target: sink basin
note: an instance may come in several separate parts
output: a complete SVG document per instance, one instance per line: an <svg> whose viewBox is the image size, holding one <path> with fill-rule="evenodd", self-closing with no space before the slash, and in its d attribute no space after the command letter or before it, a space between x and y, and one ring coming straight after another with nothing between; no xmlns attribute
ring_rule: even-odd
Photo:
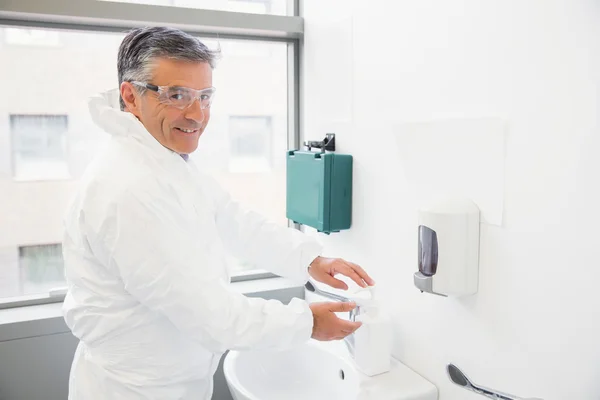
<svg viewBox="0 0 600 400"><path fill-rule="evenodd" d="M235 400L365 400L437 400L438 396L436 387L406 366L393 359L390 372L372 377L368 377L357 370L343 341L325 342L310 340L305 345L284 351L229 351L224 362L224 374L231 393Z"/></svg>

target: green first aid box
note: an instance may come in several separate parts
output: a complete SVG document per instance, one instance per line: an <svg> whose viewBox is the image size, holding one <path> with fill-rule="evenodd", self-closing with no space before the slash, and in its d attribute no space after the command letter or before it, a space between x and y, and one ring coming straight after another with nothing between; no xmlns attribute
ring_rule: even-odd
<svg viewBox="0 0 600 400"><path fill-rule="evenodd" d="M352 155L294 150L287 153L286 211L287 218L297 223L312 227L319 231L327 234L347 229L351 227L352 193Z"/></svg>

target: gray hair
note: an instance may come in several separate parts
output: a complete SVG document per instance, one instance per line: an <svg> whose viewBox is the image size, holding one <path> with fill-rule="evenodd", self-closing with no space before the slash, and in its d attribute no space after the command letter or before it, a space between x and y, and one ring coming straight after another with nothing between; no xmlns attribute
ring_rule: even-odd
<svg viewBox="0 0 600 400"><path fill-rule="evenodd" d="M125 81L148 81L152 79L152 68L156 59L161 58L195 62L207 62L214 69L221 50L209 50L207 46L198 39L180 30L166 27L146 27L130 30L119 46L117 66L119 86ZM123 111L126 105L120 96L120 106ZM136 87L143 95L145 88Z"/></svg>

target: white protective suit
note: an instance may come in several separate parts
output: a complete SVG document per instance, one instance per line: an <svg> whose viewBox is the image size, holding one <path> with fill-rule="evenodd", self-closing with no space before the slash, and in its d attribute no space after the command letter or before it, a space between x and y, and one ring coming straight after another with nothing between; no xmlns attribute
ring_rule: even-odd
<svg viewBox="0 0 600 400"><path fill-rule="evenodd" d="M243 211L216 182L200 172L191 160L186 162L180 155L162 146L131 113L119 111L119 92L115 90L90 99L90 109L94 122L113 136L85 173L65 218L64 257L69 290L63 308L66 323L80 342L74 358L69 386L69 400L119 399L206 400L212 396L213 376L221 356L228 349L286 348L306 342L311 336L313 321L307 302L295 298L288 306L276 301L248 298L228 288L229 276L226 267L226 252L303 284L308 277L307 268L322 250L319 243L295 230L269 223L255 213Z"/></svg>

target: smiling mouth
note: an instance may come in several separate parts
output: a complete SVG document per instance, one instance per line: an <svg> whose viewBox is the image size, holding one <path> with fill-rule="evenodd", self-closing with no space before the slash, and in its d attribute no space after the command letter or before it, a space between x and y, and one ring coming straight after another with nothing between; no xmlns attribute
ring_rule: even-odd
<svg viewBox="0 0 600 400"><path fill-rule="evenodd" d="M175 129L186 134L194 134L199 132L199 129L185 129L176 127Z"/></svg>

